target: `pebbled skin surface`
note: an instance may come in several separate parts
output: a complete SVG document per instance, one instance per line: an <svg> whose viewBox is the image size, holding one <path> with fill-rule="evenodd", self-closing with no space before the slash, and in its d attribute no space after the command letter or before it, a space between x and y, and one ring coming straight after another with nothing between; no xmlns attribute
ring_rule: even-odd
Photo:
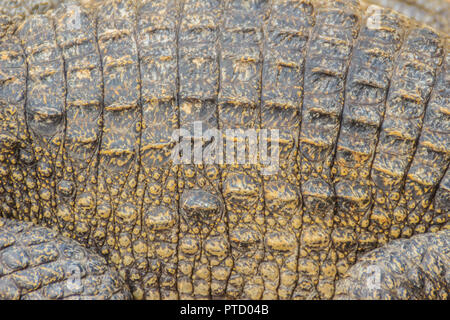
<svg viewBox="0 0 450 320"><path fill-rule="evenodd" d="M108 299L129 299L131 295L123 280L116 271L108 266L104 258L88 250L73 240L61 236L47 228L35 226L31 223L8 220L0 218L0 299L28 299L32 300L51 299L97 299L101 300Z"/></svg>
<svg viewBox="0 0 450 320"><path fill-rule="evenodd" d="M116 268L136 299L218 298L241 299L329 299L335 297L335 285L364 254L398 239L449 229L450 110L448 36L393 11L355 1L257 0L246 1L144 0L138 2L112 0L96 11L70 0L44 14L27 16L23 21L0 17L0 216L32 222L52 229L104 256L111 268ZM202 121L202 133L215 128L224 133L225 145L237 138L226 133L228 129L279 129L279 172L266 176L263 164L175 164L170 156L177 145L172 132L179 128L194 132L197 121ZM195 136L188 145L196 141L207 148L210 142ZM244 142L246 152L252 152L252 142ZM430 245L419 237L420 249Z"/></svg>

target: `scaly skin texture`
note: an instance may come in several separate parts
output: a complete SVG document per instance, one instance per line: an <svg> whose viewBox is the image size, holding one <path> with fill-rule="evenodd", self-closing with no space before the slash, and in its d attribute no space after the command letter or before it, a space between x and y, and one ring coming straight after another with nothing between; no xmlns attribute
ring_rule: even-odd
<svg viewBox="0 0 450 320"><path fill-rule="evenodd" d="M0 299L86 299L90 300L95 299L127 299L131 296L127 287L117 271L108 266L104 258L88 250L73 240L63 237L45 227L36 227L32 223L9 220L0 218Z"/></svg>
<svg viewBox="0 0 450 320"><path fill-rule="evenodd" d="M450 13L450 0L367 0L368 3L372 3L384 7L391 8L406 15L407 16L444 32L448 34L450 31L450 22L448 18Z"/></svg>
<svg viewBox="0 0 450 320"><path fill-rule="evenodd" d="M178 250L180 219L179 215L178 166L174 166L170 157L171 150L175 147L171 138L172 132L179 127L179 114L177 100L177 70L178 64L177 39L178 21L181 8L174 2L169 1L167 6L162 2L145 2L138 11L136 35L140 60L142 115L141 156L141 167L137 187L138 202L141 209L141 231L133 236L133 254L136 259L136 267L132 273L132 288L137 298L154 299L177 298Z"/></svg>
<svg viewBox="0 0 450 320"><path fill-rule="evenodd" d="M0 16L0 216L33 222L73 239L106 258L110 267L118 270L136 299L220 298L239 299L333 299L337 281L362 268L357 263L368 252L400 238L414 237L418 252L449 236L448 232L419 236L449 229L450 102L448 69L450 60L447 36L389 9L349 1L265 0L238 1L162 0L123 1L111 0L97 10L70 0L44 14L26 16L23 21ZM212 150L213 142L224 139L224 149L236 141L260 161L263 156L250 136L238 135L248 129L278 129L278 137L269 137L269 151L275 141L279 146L279 170L269 175L263 162L252 164L213 162L175 164L172 152L183 154L183 143L177 144L176 128L194 133L186 145L201 148L219 158ZM429 281L423 295L407 290L397 297L446 298L441 293L449 283ZM366 297L348 290L338 297ZM220 136L206 136L218 129Z"/></svg>
<svg viewBox="0 0 450 320"><path fill-rule="evenodd" d="M448 34L450 30L450 24L448 18L450 11L450 0L365 0L364 2L368 4L374 4L379 6L393 9L407 16ZM45 13L55 9L60 3L70 2L70 0L0 0L0 13L12 16L16 16L16 19L22 19L32 14L39 13ZM80 4L89 9L98 9L106 0L79 0Z"/></svg>
<svg viewBox="0 0 450 320"><path fill-rule="evenodd" d="M430 299L448 300L450 292L449 284L450 270L450 230L445 230L434 234L424 234L408 239L395 240L384 247L376 249L361 257L356 265L350 268L348 275L337 283L336 299L401 299L405 300Z"/></svg>
<svg viewBox="0 0 450 320"><path fill-rule="evenodd" d="M54 10L64 3L70 3L70 0L0 0L0 13L16 18L13 19L23 19L31 15L36 14L44 14ZM77 2L85 8L89 9L93 9L98 8L98 6L102 4L103 0L81 0Z"/></svg>

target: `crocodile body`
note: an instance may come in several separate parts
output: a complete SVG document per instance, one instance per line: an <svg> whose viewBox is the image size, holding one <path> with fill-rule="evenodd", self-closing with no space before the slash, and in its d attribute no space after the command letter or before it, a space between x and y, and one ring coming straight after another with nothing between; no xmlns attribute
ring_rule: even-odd
<svg viewBox="0 0 450 320"><path fill-rule="evenodd" d="M94 12L72 1L61 5L49 14L30 16L19 22L0 16L0 216L27 221L48 227L104 256L111 268L116 268L136 299L162 299L193 298L268 299L334 298L337 280L348 277L349 269L366 253L400 238L414 238L420 249L434 243L436 248L447 247L450 211L450 156L449 49L447 36L391 10L350 1L256 0L243 1L187 0L143 0L138 2L113 0ZM270 151L277 142L279 170L265 175L265 163L220 163L176 163L171 152L179 146L173 134L178 128L195 134L188 142L208 149L210 142L204 135L215 130L223 134L225 148L237 140L251 155L255 141L234 136L226 129L263 131L277 129L278 138L270 138ZM440 269L447 277L431 283L434 289L409 296L445 298L448 291L448 252L444 252ZM438 244L420 234L439 232ZM200 136L196 130L196 123L201 122ZM351 297L365 297L360 292Z"/></svg>

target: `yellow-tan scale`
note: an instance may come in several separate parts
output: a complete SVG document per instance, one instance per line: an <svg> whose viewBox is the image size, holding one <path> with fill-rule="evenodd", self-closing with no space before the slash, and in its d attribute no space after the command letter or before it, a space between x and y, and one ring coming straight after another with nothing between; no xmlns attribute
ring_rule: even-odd
<svg viewBox="0 0 450 320"><path fill-rule="evenodd" d="M405 22L397 13L374 6L370 6L366 11L363 17L361 30L359 36L360 41L354 49L346 84L345 93L345 103L332 171L337 200L335 215L335 226L332 236L334 245L340 258L345 258L338 263L337 268L338 275L342 276L356 259L358 252L363 252L376 247L377 241L377 235L369 231L371 207L373 203L371 193L373 183L369 177L381 126L385 112L385 108L391 77L394 70L394 64L404 38Z"/></svg>
<svg viewBox="0 0 450 320"><path fill-rule="evenodd" d="M391 229L392 238L397 238L403 235L418 234L430 231L435 232L447 227L450 216L448 205L449 176L450 154L450 129L448 122L450 115L450 80L449 73L450 61L449 42L447 38L444 47L444 58L426 109L422 125L422 129L413 159L406 175L403 195L404 201L404 207L394 213L394 220L401 222L404 227L400 233L400 228ZM434 212L428 209L433 196L436 204ZM436 190L439 184L441 191Z"/></svg>
<svg viewBox="0 0 450 320"><path fill-rule="evenodd" d="M190 298L203 299L211 297L220 297L225 295L227 281L230 275L232 263L230 256L226 215L221 190L221 176L219 166L212 158L206 163L209 141L207 136L208 130L218 130L218 116L217 105L219 90L219 29L223 10L221 2L216 0L206 1L188 0L183 2L182 16L179 32L179 99L180 128L189 132L192 137L181 137L181 146L187 145L192 153L188 163L181 162L178 181L180 197L180 239L178 255L179 259L177 280L179 294L182 299ZM201 164L197 164L197 158L203 154ZM210 157L218 156L211 150ZM214 139L222 139L217 135Z"/></svg>
<svg viewBox="0 0 450 320"><path fill-rule="evenodd" d="M99 241L104 241L102 250L102 254L107 254L111 263L119 268L123 276L133 268L135 262L131 245L134 232L137 236L141 230L141 222L138 198L136 191L139 169L139 153L141 130L141 107L140 100L141 84L137 46L135 37L136 11L134 4L130 1L113 1L98 13L97 28L98 40L103 69L104 91L103 128L98 171L97 216L99 226L95 232Z"/></svg>
<svg viewBox="0 0 450 320"><path fill-rule="evenodd" d="M369 229L373 234L377 234L379 244L385 244L391 239L401 236L410 237L413 233L417 222L412 215L406 220L405 213L412 209L406 207L407 202L411 206L410 198L412 196L409 185L405 190L405 180L413 158L417 155L418 162L422 152L417 153L417 142L423 132L423 123L425 112L436 77L436 73L442 64L444 51L442 41L435 31L428 27L412 26L408 31L395 63L395 67L386 103L386 109L380 133L370 174L370 178L373 183L372 195L374 202L371 211ZM434 183L438 182L443 174L444 165L434 178ZM416 195L421 196L422 191L418 190ZM426 187L419 184L415 189ZM426 179L425 173L422 179Z"/></svg>
<svg viewBox="0 0 450 320"><path fill-rule="evenodd" d="M179 23L180 7L176 1L142 1L138 9L137 36L142 86L142 132L140 152L141 156L141 166L136 193L140 202L142 224L140 233L133 235L133 254L136 261L136 268L130 276L133 294L136 298L157 299L178 299L177 284L177 268L178 262L177 249L179 241L178 190L178 165L171 160L171 154L176 142L172 140L172 132L178 128L177 71L178 64L177 53L177 32Z"/></svg>
<svg viewBox="0 0 450 320"><path fill-rule="evenodd" d="M429 232L436 232L440 230L446 230L450 229L450 211L448 206L450 190L450 170L447 166L446 172L444 176L437 187L435 186L436 189L432 200L430 205L423 218L425 220L427 216L431 216L431 220L429 223Z"/></svg>
<svg viewBox="0 0 450 320"><path fill-rule="evenodd" d="M356 1L256 0L246 1L110 1L94 13L73 2L61 7L52 14L29 16L19 27L0 16L0 215L49 226L104 254L110 264L118 268L136 298L156 299L195 298L333 298L335 283L364 252L397 238L409 238L412 234L449 229L449 143L448 44L437 32L383 8L359 6ZM227 136L226 129L279 129L279 172L265 176L264 165L244 164L175 164L170 157L178 141L171 136L176 128L193 130L193 121L202 121L204 131L219 128L229 143L244 145L250 151L250 140ZM210 147L210 141L195 136L188 144Z"/></svg>
<svg viewBox="0 0 450 320"><path fill-rule="evenodd" d="M263 299L289 299L292 295L298 280L297 271L298 254L302 217L302 201L300 191L300 174L297 160L298 152L298 138L300 130L301 106L303 91L303 85L304 65L308 38L314 22L313 9L311 1L297 1L283 0L271 2L270 15L264 26L265 37L262 82L261 113L261 129L268 130L267 137L269 148L269 158L274 152L278 158L278 168L263 167L267 172L262 171L265 208L264 212L267 229L265 236L265 253L264 260L261 264L260 271L264 281ZM277 141L270 135L273 129L278 130L279 137ZM278 142L279 152L272 146L272 142ZM272 173L270 169L277 170Z"/></svg>
<svg viewBox="0 0 450 320"><path fill-rule="evenodd" d="M301 189L303 197L303 224L301 233L299 259L299 279L293 297L304 298L312 297L329 298L333 296L336 265L342 257L338 257L331 238L335 208L335 192L331 172L340 125L340 120L344 104L344 93L348 68L352 55L352 51L357 38L360 25L361 9L356 1L345 2L324 2L321 7L315 8L315 25L309 38L305 65L304 88L301 129L299 141L299 163L301 175Z"/></svg>
<svg viewBox="0 0 450 320"><path fill-rule="evenodd" d="M55 26L57 44L61 49L65 64L66 81L67 85L66 108L65 116L66 120L65 136L63 148L63 176L56 186L57 204L56 214L62 226L63 234L69 235L73 233L78 241L87 245L95 245L93 238L96 227L96 219L98 154L100 146L103 102L103 76L99 52L96 37L96 28L95 21L83 7L73 4L60 6L53 15Z"/></svg>
<svg viewBox="0 0 450 320"><path fill-rule="evenodd" d="M236 138L237 135L229 135L225 129L237 129L242 134L245 129L254 129L259 131L260 123L260 103L262 68L263 30L263 22L268 13L269 5L268 1L225 1L223 14L224 18L221 28L220 85L218 112L219 116L219 126L224 136L224 147L227 151L227 144L244 145L247 152L249 149L250 139ZM258 166L254 164L237 164L237 151L233 150L230 154L225 154L234 162L222 166L222 189L228 217L229 238L233 263L226 291L226 297L235 298L260 299L264 290L264 282L259 271L260 265L264 258L264 236L265 232L264 205L264 200L261 177Z"/></svg>
<svg viewBox="0 0 450 320"><path fill-rule="evenodd" d="M56 185L62 177L63 165L62 153L65 130L65 105L66 85L64 69L64 63L61 52L56 43L56 36L52 20L44 15L34 15L25 21L16 32L22 43L26 57L28 71L26 92L27 96L25 111L28 131L32 142L32 149L36 163L36 186L39 196L39 208L32 207L32 211L38 208L39 212L32 213L36 220L46 226L56 229L62 227L56 214L57 203L56 194Z"/></svg>
<svg viewBox="0 0 450 320"><path fill-rule="evenodd" d="M1 134L0 143L0 184L1 214L6 218L24 219L29 221L38 222L39 208L38 202L39 198L36 189L36 174L34 164L34 158L27 128L25 115L27 64L21 41L14 33L14 26L9 19L5 17L0 21L0 76L2 85L0 87L0 130Z"/></svg>

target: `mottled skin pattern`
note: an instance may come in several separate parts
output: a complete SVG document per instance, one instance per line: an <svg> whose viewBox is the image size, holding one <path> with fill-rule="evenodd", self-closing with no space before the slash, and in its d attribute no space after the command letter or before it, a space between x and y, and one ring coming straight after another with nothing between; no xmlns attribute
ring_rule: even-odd
<svg viewBox="0 0 450 320"><path fill-rule="evenodd" d="M44 14L25 16L32 12L47 11L47 6L23 10L17 18L0 17L0 216L36 223L62 235L42 236L43 244L69 237L107 259L110 277L118 282L116 268L135 299L214 299L442 298L447 300L449 287L448 235L450 212L450 138L449 51L447 36L388 9L351 1L264 0L232 1L170 0L112 1L96 10L69 0ZM279 171L267 176L264 164L227 163L175 164L170 153L180 147L172 132L179 128L195 133L194 122L202 121L202 134L213 128L221 130L225 144L239 142L250 152L255 141L230 134L226 129L279 129ZM13 269L0 269L0 295L10 298L45 298L52 278L34 283L29 263L17 263ZM367 289L368 264L380 267L386 280L378 291ZM81 296L127 297L126 289L116 296L117 283ZM21 237L6 242L7 257L20 260ZM211 138L195 135L186 143L211 149ZM21 224L0 219L0 238ZM9 274L26 273L20 284ZM64 265L60 250L53 260ZM59 292L54 298L71 295ZM101 258L85 250L95 260ZM418 263L420 272L413 274Z"/></svg>
<svg viewBox="0 0 450 320"><path fill-rule="evenodd" d="M178 65L177 38L178 22L181 8L174 2L169 1L167 6L162 2L156 3L148 2L141 5L137 19L137 42L140 61L142 114L141 166L137 188L142 215L142 231L134 236L134 257L136 257L136 267L131 278L133 290L137 298L156 299L172 299L177 297L177 283L182 279L177 280L179 231L180 219L179 214L178 167L173 165L170 154L175 145L171 138L171 134L179 125L179 116L177 100L177 71Z"/></svg>
<svg viewBox="0 0 450 320"><path fill-rule="evenodd" d="M304 69L308 37L314 22L312 4L306 3L285 2L273 5L265 28L266 36L263 54L264 58L262 91L261 96L261 129L279 129L279 161L280 171L275 174L263 176L264 208L265 223L267 227L266 246L264 261L260 267L264 282L264 289L263 298L274 299L278 298L287 299L291 297L297 286L297 268L302 219L300 183L300 170L298 160L298 143L300 131L299 123L301 114L300 105L303 93Z"/></svg>

